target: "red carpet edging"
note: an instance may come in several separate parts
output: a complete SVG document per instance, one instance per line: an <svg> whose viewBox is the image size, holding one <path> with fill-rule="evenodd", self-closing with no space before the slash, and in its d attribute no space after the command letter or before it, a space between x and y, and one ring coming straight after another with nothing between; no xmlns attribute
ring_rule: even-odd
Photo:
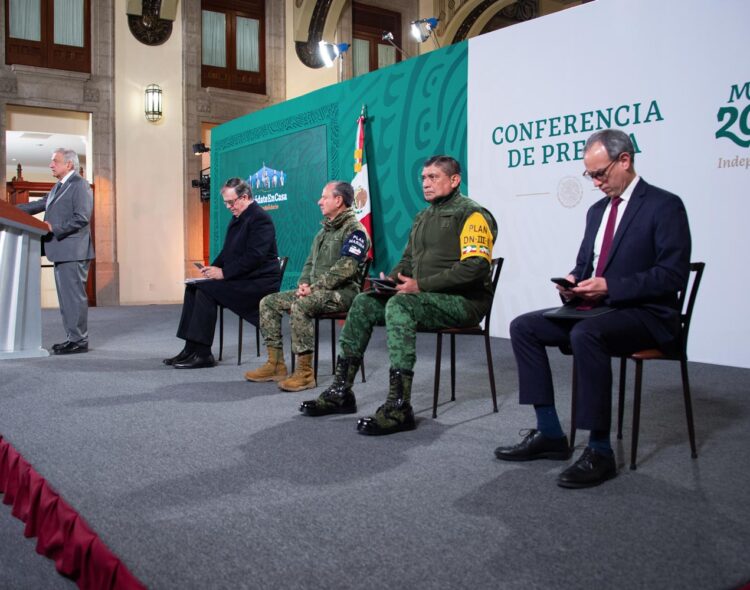
<svg viewBox="0 0 750 590"><path fill-rule="evenodd" d="M109 549L83 519L9 443L0 436L0 493L4 494L3 503L12 506L12 514L26 524L24 532L25 537L38 537L36 548L37 552L53 560L59 573L75 581L79 588L97 590L142 590L146 588Z"/></svg>

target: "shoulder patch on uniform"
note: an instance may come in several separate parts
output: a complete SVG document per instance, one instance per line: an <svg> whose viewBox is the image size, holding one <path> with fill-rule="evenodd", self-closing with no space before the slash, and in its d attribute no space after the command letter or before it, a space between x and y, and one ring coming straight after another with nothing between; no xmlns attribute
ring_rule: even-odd
<svg viewBox="0 0 750 590"><path fill-rule="evenodd" d="M474 212L469 217L464 224L460 236L461 256L461 260L471 257L477 256L486 259L490 264L493 247L493 239L490 227L484 216L479 212Z"/></svg>
<svg viewBox="0 0 750 590"><path fill-rule="evenodd" d="M346 256L351 257L361 263L366 259L368 248L367 246L368 242L365 232L361 230L356 230L344 240L340 254L342 256Z"/></svg>

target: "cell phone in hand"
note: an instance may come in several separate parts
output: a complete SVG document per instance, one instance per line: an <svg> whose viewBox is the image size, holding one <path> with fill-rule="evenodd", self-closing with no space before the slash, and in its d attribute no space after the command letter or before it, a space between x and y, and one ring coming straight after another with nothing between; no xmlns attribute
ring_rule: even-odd
<svg viewBox="0 0 750 590"><path fill-rule="evenodd" d="M380 278L371 278L370 280L372 287L376 289L395 291L398 283L387 277L382 279Z"/></svg>
<svg viewBox="0 0 750 590"><path fill-rule="evenodd" d="M574 283L563 277L554 277L549 279L554 283L568 290L576 287L578 283Z"/></svg>
<svg viewBox="0 0 750 590"><path fill-rule="evenodd" d="M202 263L198 262L193 262L194 266L200 270L201 270L205 267L204 266Z"/></svg>

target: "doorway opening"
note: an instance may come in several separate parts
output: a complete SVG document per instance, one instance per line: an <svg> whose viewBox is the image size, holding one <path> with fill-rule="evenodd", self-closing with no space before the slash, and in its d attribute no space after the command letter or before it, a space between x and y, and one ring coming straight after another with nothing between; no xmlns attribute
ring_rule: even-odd
<svg viewBox="0 0 750 590"><path fill-rule="evenodd" d="M49 192L56 182L49 169L49 165L53 151L61 147L74 150L78 154L80 165L79 174L91 184L93 173L88 163L92 162L92 113L13 105L7 105L5 142L6 146L6 194L11 205L40 199ZM53 273L53 265L43 256L41 260L42 308L59 308ZM95 260L92 260L88 277L87 292L90 306L96 306ZM95 237L95 217L93 213L90 221L92 241ZM92 183L92 190L96 199L95 188Z"/></svg>

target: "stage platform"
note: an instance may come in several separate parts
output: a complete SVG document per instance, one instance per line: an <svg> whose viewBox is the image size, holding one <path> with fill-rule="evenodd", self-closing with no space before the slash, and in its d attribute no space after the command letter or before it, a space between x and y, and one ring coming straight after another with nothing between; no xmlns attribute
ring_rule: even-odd
<svg viewBox="0 0 750 590"><path fill-rule="evenodd" d="M415 431L375 439L355 433L356 417L373 413L387 392L388 364L383 329L376 330L366 357L367 383L356 383L359 414L311 419L297 414L299 402L317 396L322 388L296 393L280 393L275 383L245 383L242 372L258 365L253 330L246 327L242 366L236 366L236 320L227 313L224 360L217 368L179 371L160 362L180 350L175 335L180 306L92 308L88 355L0 361L0 434L83 518L140 582L152 589L337 588L523 589L538 588L737 588L750 581L750 458L750 370L692 363L691 370L699 459L690 459L677 363L646 363L638 470L628 470L632 386L629 382L625 439L616 445L620 476L597 489L563 490L554 481L566 462L502 463L493 458L495 446L517 442L519 430L534 426L533 410L518 406L516 369L508 340L492 339L500 413L492 413L482 340L459 337L457 402L449 402L449 357L445 350L441 404L436 421L431 418L435 336L420 334L413 400L419 423ZM22 537L23 525L10 516L10 506L0 505L0 588L61 588L74 586L56 573L52 562L34 554L34 543ZM570 393L570 359L551 351L560 412L567 429ZM43 312L44 346L63 340L58 311ZM330 383L329 329L322 328L320 384ZM579 451L588 433L579 433Z"/></svg>

